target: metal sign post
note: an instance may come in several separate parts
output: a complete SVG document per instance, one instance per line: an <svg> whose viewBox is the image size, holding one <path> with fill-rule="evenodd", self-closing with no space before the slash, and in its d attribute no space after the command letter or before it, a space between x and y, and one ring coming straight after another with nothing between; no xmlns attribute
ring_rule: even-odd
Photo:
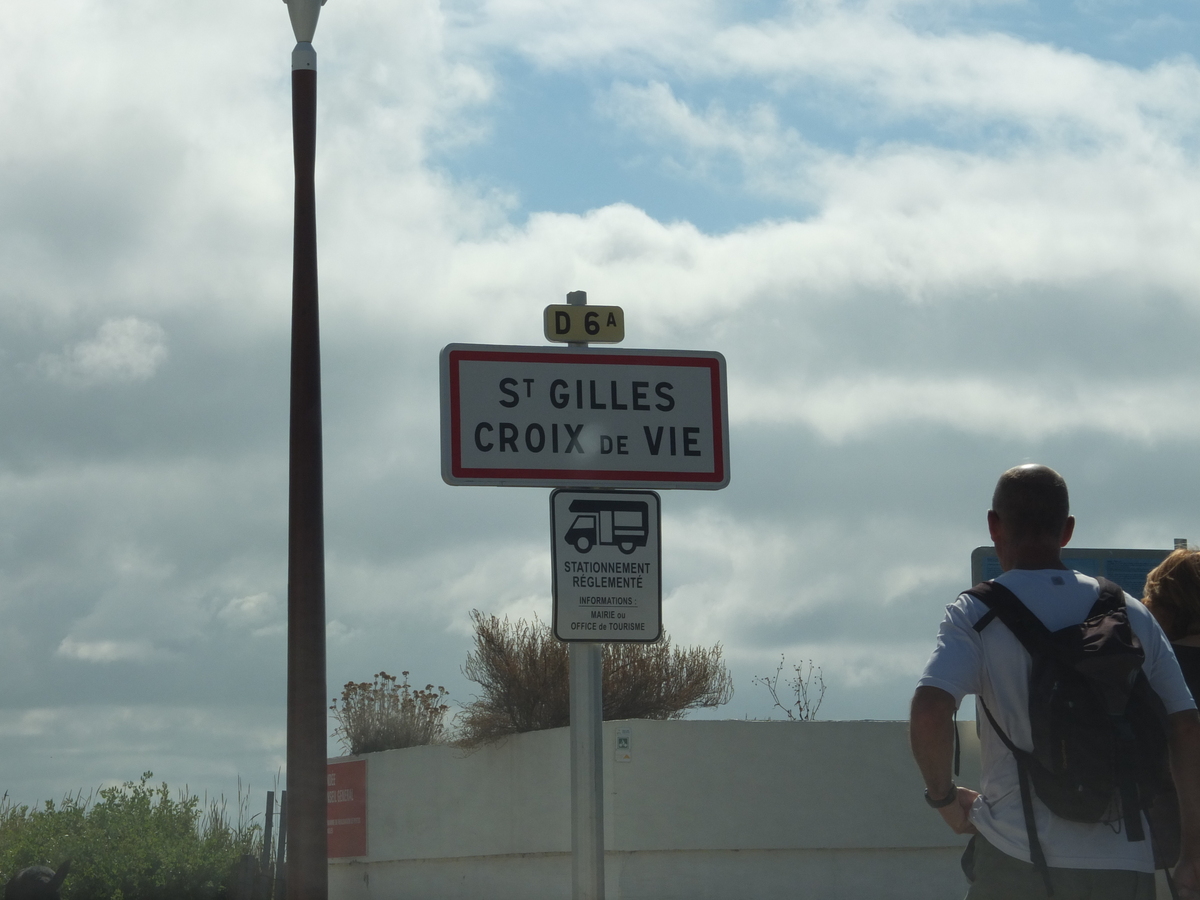
<svg viewBox="0 0 1200 900"><path fill-rule="evenodd" d="M572 840L572 900L605 900L602 738L602 674L603 644L573 641L569 645L569 666Z"/></svg>
<svg viewBox="0 0 1200 900"><path fill-rule="evenodd" d="M572 834L572 900L605 900L603 779L602 745L603 739L603 698L602 694L603 646L599 643L573 641L569 643L569 689ZM575 307L586 305L586 292L574 291L567 295L568 304ZM587 343L571 343L572 348L585 349Z"/></svg>

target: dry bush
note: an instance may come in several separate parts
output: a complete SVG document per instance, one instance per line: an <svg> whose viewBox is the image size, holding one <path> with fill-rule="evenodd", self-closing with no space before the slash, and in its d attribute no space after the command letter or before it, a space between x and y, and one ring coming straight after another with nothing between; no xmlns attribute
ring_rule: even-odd
<svg viewBox="0 0 1200 900"><path fill-rule="evenodd" d="M395 677L383 672L376 674L372 683L345 683L339 708L337 697L330 708L340 726L333 733L351 755L437 743L444 739L445 719L449 706L442 702L447 693L445 687L428 685L422 690L411 690L408 680L409 673L405 670L403 683L398 685Z"/></svg>
<svg viewBox="0 0 1200 900"><path fill-rule="evenodd" d="M786 663L785 657L781 655L781 660L773 676L755 676L753 683L766 687L773 701L773 708L777 707L784 712L788 719L794 721L814 721L826 691L820 667L816 667L811 659L807 661L807 672L802 664L793 666L794 677L784 679L785 685L793 695L786 706L780 699L778 693L779 681Z"/></svg>
<svg viewBox="0 0 1200 900"><path fill-rule="evenodd" d="M604 649L603 672L604 716L606 720L639 718L660 719L682 718L689 709L715 707L728 702L733 696L732 679L723 662L720 644L711 647L673 648L665 634L661 641L653 644L627 643L605 644Z"/></svg>
<svg viewBox="0 0 1200 900"><path fill-rule="evenodd" d="M475 629L475 647L462 670L468 679L480 685L481 693L460 713L460 742L471 747L511 734L569 725L569 645L555 639L548 625L535 618L534 622L501 620L475 611L471 614ZM689 709L720 706L733 696L732 679L723 662L720 645L709 648L673 648L667 636L655 644L629 643L604 644L603 650L603 719L608 720L638 718L663 719L682 718Z"/></svg>
<svg viewBox="0 0 1200 900"><path fill-rule="evenodd" d="M477 745L513 733L556 727L569 724L569 669L567 647L554 638L549 627L535 618L535 622L500 620L474 610L471 615L475 630L475 649L468 656L463 671L468 679L480 685L481 694L463 709L458 720L460 739L466 745Z"/></svg>

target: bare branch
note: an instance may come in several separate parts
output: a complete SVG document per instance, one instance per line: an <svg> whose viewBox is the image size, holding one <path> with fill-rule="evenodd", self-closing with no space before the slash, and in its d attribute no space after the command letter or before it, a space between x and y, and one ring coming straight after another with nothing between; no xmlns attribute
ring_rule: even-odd
<svg viewBox="0 0 1200 900"><path fill-rule="evenodd" d="M781 660L773 676L755 676L752 683L765 687L773 700L773 708L779 708L791 721L811 721L815 719L826 690L820 667L816 667L812 660L807 660L807 671L803 664L793 666L794 677L784 679L784 686L790 690L792 696L786 705L780 700L778 692L779 682L786 664L785 656L781 655Z"/></svg>

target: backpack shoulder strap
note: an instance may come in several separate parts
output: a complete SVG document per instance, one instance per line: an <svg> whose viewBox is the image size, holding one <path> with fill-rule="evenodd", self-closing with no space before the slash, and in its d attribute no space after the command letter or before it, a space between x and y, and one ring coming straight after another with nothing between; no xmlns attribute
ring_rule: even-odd
<svg viewBox="0 0 1200 900"><path fill-rule="evenodd" d="M1026 607L1012 591L994 580L977 584L967 592L988 606L989 610L973 627L981 632L994 617L1000 619L1032 655L1046 648L1051 643L1051 633L1036 615Z"/></svg>
<svg viewBox="0 0 1200 900"><path fill-rule="evenodd" d="M1087 617L1089 619L1118 610L1125 606L1125 594L1123 589L1115 583L1105 578L1097 576L1096 579L1100 588L1098 597Z"/></svg>
<svg viewBox="0 0 1200 900"><path fill-rule="evenodd" d="M1035 816L1032 801L1031 778L1029 770L1031 754L1017 747L998 724L981 696L977 696L978 706L982 708L993 730L1012 754L1016 762L1021 801L1030 853L1031 862L1040 873L1047 890L1047 896L1053 896L1053 890L1046 858L1037 833Z"/></svg>
<svg viewBox="0 0 1200 900"><path fill-rule="evenodd" d="M988 606L988 612L978 620L974 627L979 633L995 618L999 618L1033 657L1041 650L1047 650L1052 641L1050 631L1020 600L1011 590L994 581L979 583L967 592ZM980 694L976 702L983 710L991 727L1015 759L1031 862L1042 877L1048 896L1054 895L1047 861L1038 836L1032 800L1031 774L1029 770L1031 754L1016 746L996 721Z"/></svg>

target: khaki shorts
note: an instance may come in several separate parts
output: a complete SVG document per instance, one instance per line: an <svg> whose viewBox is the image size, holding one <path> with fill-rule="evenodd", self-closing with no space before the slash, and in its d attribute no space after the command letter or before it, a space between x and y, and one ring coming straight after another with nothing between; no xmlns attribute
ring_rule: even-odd
<svg viewBox="0 0 1200 900"><path fill-rule="evenodd" d="M980 835L973 838L975 879L966 896L966 900L1035 900L1048 897L1042 874L1032 864L1012 857L995 848ZM1052 900L1155 900L1155 879L1153 874L1125 870L1052 868L1049 872L1054 891Z"/></svg>

